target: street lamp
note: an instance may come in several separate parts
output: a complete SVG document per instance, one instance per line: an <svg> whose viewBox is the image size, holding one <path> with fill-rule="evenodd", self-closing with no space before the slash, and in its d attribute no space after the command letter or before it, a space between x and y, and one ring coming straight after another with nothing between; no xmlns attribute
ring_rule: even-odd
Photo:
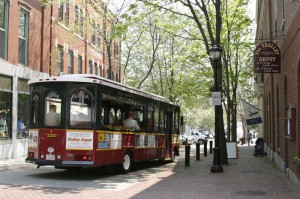
<svg viewBox="0 0 300 199"><path fill-rule="evenodd" d="M222 114L221 93L222 73L222 68L221 66L218 70L218 62L219 62L221 58L222 50L219 45L213 45L213 46L209 51L209 56L212 61L213 61L214 66L214 92L216 92L219 97L218 101L215 105L215 143L214 152L213 165L211 168L211 172L214 173L218 173L223 172L223 168L220 163L220 153L219 140L219 136L222 126Z"/></svg>

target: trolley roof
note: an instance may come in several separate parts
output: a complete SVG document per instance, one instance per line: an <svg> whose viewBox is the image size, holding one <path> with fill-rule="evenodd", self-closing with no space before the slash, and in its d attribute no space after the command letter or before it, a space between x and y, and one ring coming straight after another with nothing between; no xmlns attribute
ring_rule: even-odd
<svg viewBox="0 0 300 199"><path fill-rule="evenodd" d="M48 77L44 77L34 78L28 81L29 86L30 85L38 83L55 82L74 82L91 83L104 85L110 87L130 93L157 100L160 101L173 104L164 99L164 97L157 95L128 86L108 79L96 75L88 74L68 74L66 75Z"/></svg>

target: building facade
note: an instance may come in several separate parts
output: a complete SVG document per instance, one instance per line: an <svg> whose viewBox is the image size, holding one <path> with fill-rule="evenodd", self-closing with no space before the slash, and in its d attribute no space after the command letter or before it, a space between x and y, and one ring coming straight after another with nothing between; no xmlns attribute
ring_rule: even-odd
<svg viewBox="0 0 300 199"><path fill-rule="evenodd" d="M94 74L111 79L115 81L121 82L120 52L121 47L119 38L115 38L110 36L113 32L113 15L102 5L90 5L86 2L79 4L72 0L68 1L57 1L57 3L43 5L37 0L21 0L17 1L5 0L0 0L0 159L6 159L27 156L28 137L29 95L29 87L26 82L32 78L39 77L54 76L64 74Z"/></svg>
<svg viewBox="0 0 300 199"><path fill-rule="evenodd" d="M255 74L256 88L259 94L258 103L264 114L263 125L260 129L260 135L264 137L265 141L267 154L287 175L295 183L300 184L300 171L294 159L300 156L300 52L300 1L270 0L263 1L257 0L256 23L257 21L256 42L257 45L267 41L275 44L279 47L281 56L280 73L271 73Z"/></svg>

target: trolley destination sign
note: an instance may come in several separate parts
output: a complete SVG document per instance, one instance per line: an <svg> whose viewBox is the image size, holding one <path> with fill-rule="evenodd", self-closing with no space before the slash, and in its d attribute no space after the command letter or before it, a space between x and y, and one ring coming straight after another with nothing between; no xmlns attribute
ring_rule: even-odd
<svg viewBox="0 0 300 199"><path fill-rule="evenodd" d="M254 72L257 73L280 73L280 69L281 59L280 50L277 45L271 42L263 42L257 46L254 52Z"/></svg>

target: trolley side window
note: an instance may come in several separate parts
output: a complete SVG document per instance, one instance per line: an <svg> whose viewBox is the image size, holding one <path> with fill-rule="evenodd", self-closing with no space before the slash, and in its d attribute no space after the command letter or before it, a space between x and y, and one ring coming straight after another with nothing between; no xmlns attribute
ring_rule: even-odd
<svg viewBox="0 0 300 199"><path fill-rule="evenodd" d="M143 104L139 101L128 97L120 96L115 96L106 94L102 94L101 111L101 119L100 123L103 127L107 129L120 130L128 130L133 131L143 129L144 113L144 108ZM131 126L128 126L126 122L125 122L129 115L130 112L133 117L133 120L137 121L138 129L135 125L135 128L131 128Z"/></svg>
<svg viewBox="0 0 300 199"><path fill-rule="evenodd" d="M61 98L58 93L57 91L49 91L45 99L45 118L44 122L45 126L60 126L61 124Z"/></svg>
<svg viewBox="0 0 300 199"><path fill-rule="evenodd" d="M152 106L148 106L148 116L147 120L148 118L147 126L147 130L149 131L153 131L153 126L154 122L153 124L154 120L153 118L154 116L154 111Z"/></svg>
<svg viewBox="0 0 300 199"><path fill-rule="evenodd" d="M165 113L164 109L161 108L160 113L160 123L159 121L160 131L162 133L164 133L166 129L166 126Z"/></svg>
<svg viewBox="0 0 300 199"><path fill-rule="evenodd" d="M174 133L179 133L179 128L180 114L178 110L175 110L174 119Z"/></svg>
<svg viewBox="0 0 300 199"><path fill-rule="evenodd" d="M93 97L91 93L86 90L80 89L76 89L71 95L70 102L71 100L70 111L70 125L71 127L82 128L91 128L92 126L92 111Z"/></svg>

